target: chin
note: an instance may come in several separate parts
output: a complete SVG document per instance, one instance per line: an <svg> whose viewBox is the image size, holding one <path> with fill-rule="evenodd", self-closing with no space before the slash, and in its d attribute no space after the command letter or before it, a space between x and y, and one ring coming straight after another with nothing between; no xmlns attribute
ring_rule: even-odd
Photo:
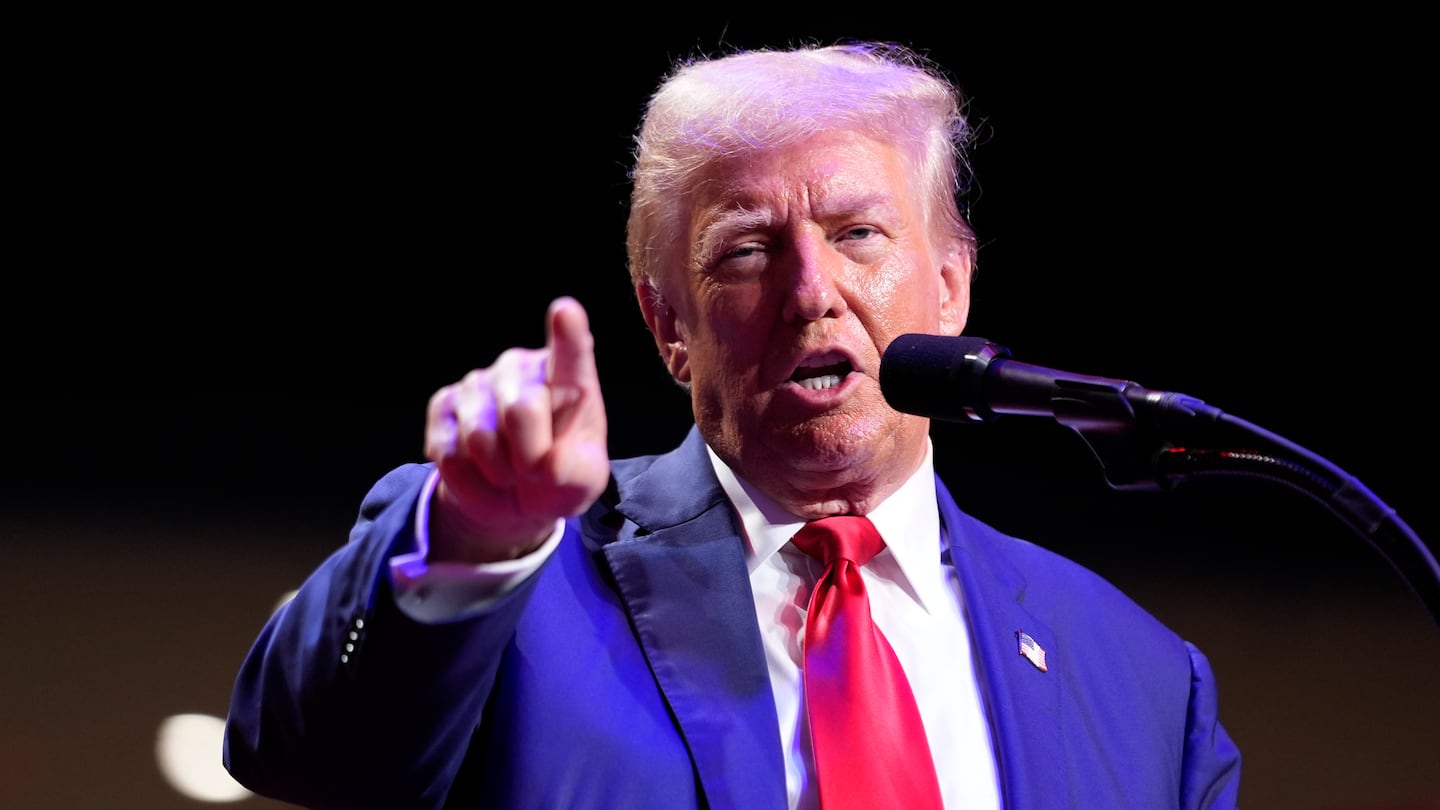
<svg viewBox="0 0 1440 810"><path fill-rule="evenodd" d="M829 470L840 471L865 465L882 453L890 444L886 437L894 435L894 426L878 418L859 419L845 414L830 414L808 420L794 427L784 435L775 437L774 447L790 456L792 466L815 471Z"/></svg>

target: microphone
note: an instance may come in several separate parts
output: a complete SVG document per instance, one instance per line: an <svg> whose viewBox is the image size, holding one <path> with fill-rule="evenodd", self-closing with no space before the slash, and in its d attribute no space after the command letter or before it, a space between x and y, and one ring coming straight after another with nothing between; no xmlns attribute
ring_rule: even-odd
<svg viewBox="0 0 1440 810"><path fill-rule="evenodd" d="M883 396L895 410L939 420L988 422L1003 414L1050 416L1081 433L1126 431L1142 421L1157 421L1165 427L1191 427L1196 420L1212 424L1219 421L1224 413L1194 398L1179 393L1151 390L1132 381L1056 370L1012 360L1009 349L984 338L910 333L895 337L882 356L879 380Z"/></svg>
<svg viewBox="0 0 1440 810"><path fill-rule="evenodd" d="M1196 475L1246 475L1272 479L1314 498L1381 553L1440 622L1440 566L1427 546L1397 514L1360 482L1331 462L1288 440L1186 395L1147 389L1132 381L1066 372L1014 361L1007 348L982 338L911 333L896 337L882 355L879 379L882 395L898 411L941 420L986 422L1007 414L1051 416L1080 435L1100 463L1107 483L1117 490L1168 490ZM1222 425L1249 442L1258 441L1260 449L1205 449L1204 444L1219 436Z"/></svg>

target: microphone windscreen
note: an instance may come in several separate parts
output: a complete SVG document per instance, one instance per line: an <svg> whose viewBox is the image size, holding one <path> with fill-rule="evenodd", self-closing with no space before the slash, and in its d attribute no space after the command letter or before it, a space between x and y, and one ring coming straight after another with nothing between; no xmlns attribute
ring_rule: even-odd
<svg viewBox="0 0 1440 810"><path fill-rule="evenodd" d="M883 353L880 371L881 390L891 407L903 412L935 419L983 421L994 417L984 399L982 384L986 367L995 357L1008 355L1008 351L983 338L909 333L896 337Z"/></svg>

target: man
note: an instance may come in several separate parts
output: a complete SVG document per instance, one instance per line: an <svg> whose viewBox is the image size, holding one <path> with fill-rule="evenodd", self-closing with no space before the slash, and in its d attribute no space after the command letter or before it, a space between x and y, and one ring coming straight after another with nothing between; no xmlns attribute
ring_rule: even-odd
<svg viewBox="0 0 1440 810"><path fill-rule="evenodd" d="M836 515L867 515L886 543L861 574L876 623L894 651L923 723L914 770L948 808L1234 808L1240 756L1217 718L1216 688L1205 656L1090 571L964 515L934 472L928 420L890 409L877 382L881 356L893 337L913 332L958 336L966 324L976 241L959 209L967 134L958 91L916 53L898 46L868 43L745 53L680 65L653 96L636 142L628 251L637 302L666 367L690 397L696 426L677 449L652 457L612 460L587 314L576 299L551 304L544 349L513 348L430 398L423 463L397 467L368 493L350 538L265 626L238 676L226 735L225 764L240 782L261 793L311 807L688 808L832 808L848 795L825 782L838 769L817 767L824 717L811 714L828 673L804 663L822 631L809 598L823 567L792 539L805 522ZM858 735L838 744L860 764L880 740Z"/></svg>

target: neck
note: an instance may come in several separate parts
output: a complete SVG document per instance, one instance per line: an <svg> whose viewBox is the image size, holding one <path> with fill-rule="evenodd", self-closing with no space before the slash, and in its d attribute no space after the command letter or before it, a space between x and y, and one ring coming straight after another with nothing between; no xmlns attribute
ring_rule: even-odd
<svg viewBox="0 0 1440 810"><path fill-rule="evenodd" d="M797 519L810 520L841 514L866 515L905 485L929 458L928 441L913 463L902 466L892 465L873 470L871 475L860 475L861 469L848 470L839 481L835 475L816 475L803 470L786 469L782 475L766 474L770 468L762 467L761 474L751 475L722 457L712 448L708 448L710 460L724 483L727 477L733 480L725 487L738 486L772 522L781 523Z"/></svg>

